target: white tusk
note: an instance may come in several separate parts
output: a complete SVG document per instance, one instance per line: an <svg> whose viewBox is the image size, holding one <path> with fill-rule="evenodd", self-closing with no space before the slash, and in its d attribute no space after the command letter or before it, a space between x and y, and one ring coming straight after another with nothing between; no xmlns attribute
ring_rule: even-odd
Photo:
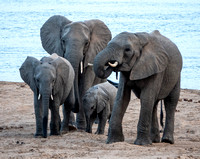
<svg viewBox="0 0 200 159"><path fill-rule="evenodd" d="M119 64L118 63L117 61L113 64L109 62L108 63L111 67L115 67Z"/></svg>
<svg viewBox="0 0 200 159"><path fill-rule="evenodd" d="M51 95L51 99L53 100L53 95Z"/></svg>
<svg viewBox="0 0 200 159"><path fill-rule="evenodd" d="M41 96L41 95L39 93L38 98L39 101Z"/></svg>
<svg viewBox="0 0 200 159"><path fill-rule="evenodd" d="M88 66L93 66L93 64L92 63L88 63Z"/></svg>
<svg viewBox="0 0 200 159"><path fill-rule="evenodd" d="M80 69L82 70L80 70L82 75L83 71L83 62L81 60L80 66L81 64L80 68L81 67Z"/></svg>

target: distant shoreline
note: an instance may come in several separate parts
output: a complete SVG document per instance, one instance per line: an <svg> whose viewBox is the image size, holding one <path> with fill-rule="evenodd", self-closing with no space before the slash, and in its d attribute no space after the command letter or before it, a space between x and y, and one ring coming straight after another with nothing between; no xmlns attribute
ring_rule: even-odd
<svg viewBox="0 0 200 159"><path fill-rule="evenodd" d="M19 82L5 81L0 81L0 84L5 84L10 85L8 84L12 85L10 84L16 84L17 85L18 84L23 85L27 85L23 82ZM200 90L198 89L193 89L181 88L181 90L185 90L191 92L192 93L199 94L200 96Z"/></svg>

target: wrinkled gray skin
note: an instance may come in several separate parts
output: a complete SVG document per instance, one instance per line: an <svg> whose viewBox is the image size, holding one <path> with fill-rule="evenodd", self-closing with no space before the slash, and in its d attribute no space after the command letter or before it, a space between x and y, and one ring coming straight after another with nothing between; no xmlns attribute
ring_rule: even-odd
<svg viewBox="0 0 200 159"><path fill-rule="evenodd" d="M76 122L77 128L85 130L86 124L84 114L82 108L82 97L89 88L94 85L106 81L96 77L93 68L92 63L93 65L93 60L97 53L104 49L107 45L111 38L111 32L103 22L99 20L91 20L80 22L73 22L64 17L59 15L56 15L49 18L44 24L41 29L40 34L43 48L50 54L54 53L54 52L63 57L67 59L72 65L74 69L75 73L75 83L74 81L76 103L75 106L76 112L78 112Z"/></svg>
<svg viewBox="0 0 200 159"><path fill-rule="evenodd" d="M75 74L73 69L70 63L65 59L56 55L58 54L54 54L48 57L43 57L40 61L33 57L28 56L22 65L20 69L20 74L25 83L29 85L31 89L34 93L34 106L36 121L36 130L35 137L47 137L48 117L48 110L51 109L50 135L60 135L60 126L61 128L61 132L65 132L69 131L69 126L68 128L70 113L75 103L74 88L73 82ZM61 126L61 121L59 113L59 106L64 103L63 108L63 120Z"/></svg>
<svg viewBox="0 0 200 159"><path fill-rule="evenodd" d="M86 92L84 96L83 97L83 107L86 119L87 125L86 132L91 133L92 133L92 126L97 117L98 117L99 121L98 125L97 134L104 134L104 131L107 119L110 119L110 117L114 103L114 99L115 99L117 93L117 89L113 85L108 82L103 82L105 83L98 84L92 87L88 90Z"/></svg>
<svg viewBox="0 0 200 159"><path fill-rule="evenodd" d="M153 142L160 142L159 127L157 117L157 103L163 99L165 104L166 116L165 126L162 141L173 144L174 140L173 134L174 132L174 124L175 110L178 102L180 91L180 74L182 67L182 57L176 45L170 40L159 33L159 31L154 31L151 33L134 33L124 32L119 34L109 42L108 46L95 57L94 64L94 70L97 76L101 78L106 78L110 75L111 71L120 71L120 78L118 90L109 125L109 132L107 142L108 143L124 141L124 138L122 130L122 120L130 100L131 89L140 100L141 104L140 116L137 128L137 138L134 143L137 145L145 145L150 144ZM110 65L107 63L110 62Z"/></svg>

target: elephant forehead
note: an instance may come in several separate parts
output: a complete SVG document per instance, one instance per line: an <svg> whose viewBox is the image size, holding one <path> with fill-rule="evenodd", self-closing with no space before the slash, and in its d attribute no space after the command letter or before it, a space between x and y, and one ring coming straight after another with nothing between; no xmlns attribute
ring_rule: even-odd
<svg viewBox="0 0 200 159"><path fill-rule="evenodd" d="M75 22L67 25L66 26L63 31L63 35L71 34L76 35L80 35L85 34L85 36L89 36L90 32L89 28L83 23L81 22Z"/></svg>
<svg viewBox="0 0 200 159"><path fill-rule="evenodd" d="M84 95L84 100L90 102L94 100L95 100L95 94L97 93L93 92L86 92L85 97Z"/></svg>
<svg viewBox="0 0 200 159"><path fill-rule="evenodd" d="M56 71L53 65L52 65L47 62L45 62L41 64L37 67L36 68L36 72L39 71L37 72L42 71L43 73L46 72L48 73L49 72L55 73Z"/></svg>
<svg viewBox="0 0 200 159"><path fill-rule="evenodd" d="M132 45L132 40L131 42L130 37L124 35L120 36L121 35L117 36L110 42L113 43L114 43L120 47L123 47L128 45Z"/></svg>

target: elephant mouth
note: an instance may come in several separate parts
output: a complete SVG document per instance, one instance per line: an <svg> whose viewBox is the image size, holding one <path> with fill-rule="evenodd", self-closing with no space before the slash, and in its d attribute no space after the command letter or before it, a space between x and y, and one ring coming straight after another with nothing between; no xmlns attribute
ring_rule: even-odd
<svg viewBox="0 0 200 159"><path fill-rule="evenodd" d="M111 60L107 62L105 66L107 66L107 69L110 68L114 71L117 72L120 66L120 63L118 61L114 60Z"/></svg>
<svg viewBox="0 0 200 159"><path fill-rule="evenodd" d="M108 64L110 67L116 68L119 64L119 62L117 61L109 61Z"/></svg>

